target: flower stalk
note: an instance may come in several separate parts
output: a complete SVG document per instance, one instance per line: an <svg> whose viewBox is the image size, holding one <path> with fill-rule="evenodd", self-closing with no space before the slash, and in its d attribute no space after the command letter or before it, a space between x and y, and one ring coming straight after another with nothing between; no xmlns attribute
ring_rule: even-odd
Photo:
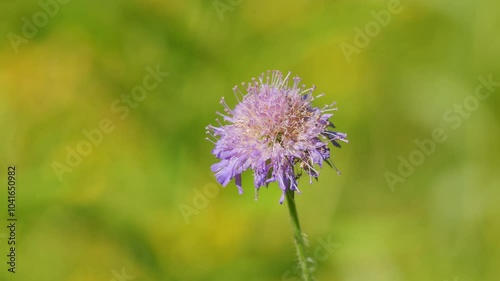
<svg viewBox="0 0 500 281"><path fill-rule="evenodd" d="M296 248L299 265L301 272L301 279L304 281L312 281L313 277L307 264L306 243L303 233L302 233L298 216L294 198L294 191L288 190L286 193L286 198L292 225L292 227L294 234L295 246Z"/></svg>

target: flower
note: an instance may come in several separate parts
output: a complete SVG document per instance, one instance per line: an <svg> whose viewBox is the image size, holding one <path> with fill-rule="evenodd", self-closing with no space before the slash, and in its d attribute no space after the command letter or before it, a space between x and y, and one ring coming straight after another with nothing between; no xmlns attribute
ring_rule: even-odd
<svg viewBox="0 0 500 281"><path fill-rule="evenodd" d="M268 71L267 75L262 74L257 81L254 77L251 82L247 84L247 94L243 95L236 85L233 90L239 103L232 110L222 97L221 102L227 114L218 113L227 124L223 124L217 119L219 126L210 125L206 127L209 135L216 139L211 141L216 145L212 152L221 161L215 164L211 168L220 184L224 187L234 178L240 194L243 192L241 174L246 170L251 168L254 172L254 182L257 200L258 191L261 187L272 182L277 182L283 193L279 202L282 203L286 192L290 190L300 193L297 182L304 170L309 176L310 182L319 175L316 165L321 168L324 162L335 168L330 160L329 141L335 146L340 147L338 141L346 141L347 134L329 130L335 126L328 120L332 116L331 111L337 110L335 103L319 108L311 106L311 101L323 95L313 96L314 86L306 89L304 85L298 86L301 80L298 76L293 78L293 84L290 88L289 81L290 73L284 77L280 71Z"/></svg>

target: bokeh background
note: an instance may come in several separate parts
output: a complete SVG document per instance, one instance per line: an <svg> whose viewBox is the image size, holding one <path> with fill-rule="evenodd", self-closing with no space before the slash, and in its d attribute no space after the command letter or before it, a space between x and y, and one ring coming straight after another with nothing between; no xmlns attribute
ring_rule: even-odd
<svg viewBox="0 0 500 281"><path fill-rule="evenodd" d="M311 258L323 240L336 244L326 259L317 262L315 275L318 280L344 280L492 281L500 278L500 199L499 152L499 88L466 117L455 131L442 115L473 94L481 76L500 81L499 2L494 0L464 1L401 0L402 12L393 15L389 23L348 61L339 46L343 42L354 45L355 27L363 29L374 19L372 13L387 9L389 1L262 1L174 1L170 0L124 1L71 0L58 4L58 10L15 50L8 34L23 35L24 17L32 23L34 14L44 10L37 1L3 1L0 5L0 130L0 153L4 188L0 195L1 220L6 223L6 176L8 164L18 166L18 262L16 275L6 272L7 228L0 228L0 280L44 281L73 280L293 280L295 257L287 207L278 203L281 193L275 183L262 190L256 202L250 173L244 174L244 195L238 195L234 183L220 190L210 172L212 144L205 140L205 125L214 122L223 95L231 106L236 103L231 88L271 68L295 73L326 95L316 105L337 101L339 109L333 119L339 131L347 132L351 143L333 151L333 159L343 174L339 176L327 166L318 181L311 185L303 178L297 202L303 229L309 238ZM412 174L391 188L385 178L386 172L397 173L400 155L406 159L417 147L414 141L431 137L434 128L444 128L448 137ZM109 118L116 129L59 180L53 168L54 162L64 164L68 146L74 149L85 138L81 131L97 129L102 119ZM149 67L157 67L170 74L121 120L111 109L112 103L141 83Z"/></svg>

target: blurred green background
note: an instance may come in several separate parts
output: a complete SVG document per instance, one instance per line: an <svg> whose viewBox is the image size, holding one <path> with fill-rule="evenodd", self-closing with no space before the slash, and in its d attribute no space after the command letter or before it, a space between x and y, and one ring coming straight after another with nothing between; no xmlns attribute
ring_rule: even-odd
<svg viewBox="0 0 500 281"><path fill-rule="evenodd" d="M364 30L378 12L387 9L390 1L193 1L151 0L139 1L60 0L44 21L42 5L36 1L1 2L0 35L4 36L0 48L0 154L5 188L8 165L17 165L18 262L16 275L7 272L7 228L0 229L0 280L45 281L78 280L294 280L295 256L287 206L278 204L281 192L275 183L263 190L255 202L251 172L244 174L244 194L239 196L233 183L220 191L209 169L216 160L211 154L212 144L205 140L205 125L214 122L223 95L232 107L236 102L231 88L271 68L300 75L306 85L316 84L318 93L326 94L316 105L338 101L339 112L332 119L339 131L348 133L350 143L333 151L333 159L343 174L339 176L327 166L318 181L310 186L304 177L297 203L303 228L309 237L311 257L317 260L315 276L319 280L371 280L460 281L499 280L500 272L500 186L498 140L500 136L498 88L465 117L456 129L442 116L475 93L479 76L500 81L499 1L438 1L426 0L400 1L401 11L369 39L369 43L347 59L340 46L342 42L355 46L356 27ZM386 180L387 171L397 175L400 154L405 159L418 148L414 141L430 138L435 128L442 128L449 137L409 176L391 187ZM54 162L66 165L67 147L74 149L86 138L81 131L97 129L104 118L110 119L115 129L59 179L54 169ZM148 67L170 73L123 119L110 107L142 83ZM330 240L337 246L320 262L315 249L325 256L320 242ZM7 215L7 190L2 187L0 211L3 226ZM24 18L35 25L36 31L27 29Z"/></svg>

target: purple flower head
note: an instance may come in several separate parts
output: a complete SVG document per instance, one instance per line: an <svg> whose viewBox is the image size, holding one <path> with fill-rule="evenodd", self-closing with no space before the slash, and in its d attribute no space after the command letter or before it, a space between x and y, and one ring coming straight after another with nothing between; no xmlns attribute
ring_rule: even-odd
<svg viewBox="0 0 500 281"><path fill-rule="evenodd" d="M308 174L311 182L313 177L317 179L319 175L317 166L322 167L323 161L334 167L330 160L329 141L335 146L340 147L338 141L347 142L346 134L330 130L336 127L328 120L332 115L332 111L337 110L333 104L321 108L313 107L311 101L323 95L313 96L314 86L306 89L304 85L299 85L301 80L298 76L293 78L293 84L290 88L289 81L290 73L284 77L280 71L268 71L267 75L262 74L257 81L254 77L247 85L247 94L243 95L236 85L233 90L239 102L234 109L230 108L222 98L221 103L224 107L226 114L218 113L227 124L223 124L217 119L219 126L207 125L207 133L216 139L212 153L222 161L214 164L211 168L220 184L225 186L234 178L240 194L243 192L241 174L246 170L251 168L254 172L254 183L256 191L256 198L260 187L276 181L283 192L280 200L282 204L286 190L299 191L297 181L304 172Z"/></svg>

